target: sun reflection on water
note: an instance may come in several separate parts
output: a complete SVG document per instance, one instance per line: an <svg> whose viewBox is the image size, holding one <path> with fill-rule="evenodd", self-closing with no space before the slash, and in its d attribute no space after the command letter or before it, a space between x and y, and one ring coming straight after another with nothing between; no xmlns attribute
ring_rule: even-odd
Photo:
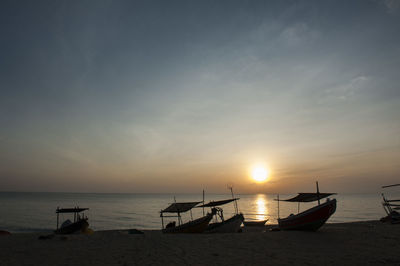
<svg viewBox="0 0 400 266"><path fill-rule="evenodd" d="M257 213L255 219L258 220L265 220L268 215L268 210L266 206L267 200L266 202L266 198L264 194L258 194L255 202L256 202L257 209Z"/></svg>

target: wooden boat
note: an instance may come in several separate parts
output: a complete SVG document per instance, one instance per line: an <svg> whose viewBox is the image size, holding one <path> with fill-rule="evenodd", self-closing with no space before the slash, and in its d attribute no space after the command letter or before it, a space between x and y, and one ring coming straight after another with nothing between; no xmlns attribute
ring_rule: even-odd
<svg viewBox="0 0 400 266"><path fill-rule="evenodd" d="M240 227L244 220L244 217L242 213L238 213L237 205L235 203L235 214L229 219L225 220L223 214L223 209L216 206L220 206L232 202L236 202L239 198L235 198L231 199L216 201L212 201L206 204L199 206L199 208L210 207L217 213L216 218L217 222L209 224L205 232L212 233L235 233L239 231Z"/></svg>
<svg viewBox="0 0 400 266"><path fill-rule="evenodd" d="M84 212L80 215L78 214L84 211L88 210L88 208L82 208L76 207L74 208L57 208L56 212L57 214L57 228L54 232L57 234L70 234L78 232L83 232L87 230L89 226L88 219L88 218L84 216ZM59 214L62 213L73 213L74 215L74 219L72 223L70 220L66 220L59 228Z"/></svg>
<svg viewBox="0 0 400 266"><path fill-rule="evenodd" d="M326 202L321 204L320 201L322 199L331 196L337 193L319 193L318 182L317 183L317 193L300 193L295 197L290 199L284 200L279 200L279 195L277 200L278 202L278 217L279 215L279 201L296 202L299 204L302 202L309 202L318 201L318 205L305 211L300 212L296 215L292 214L285 218L278 218L279 229L284 230L294 230L315 231L319 229L329 218L336 210L336 199L331 200L328 198Z"/></svg>
<svg viewBox="0 0 400 266"><path fill-rule="evenodd" d="M211 201L204 205L204 190L203 193L203 205L197 207L199 208L203 208L203 214L205 207L210 207L216 214L215 218L216 222L209 224L206 230L207 233L235 233L240 231L240 227L244 221L244 217L242 213L239 213L238 208L237 202L240 198L235 198L233 192L232 187L229 187L232 195L232 199L221 200L217 201ZM235 212L233 216L225 221L223 214L223 209L217 206L221 206L233 202L234 204L234 208Z"/></svg>
<svg viewBox="0 0 400 266"><path fill-rule="evenodd" d="M11 233L7 231L3 230L0 230L0 235L10 235Z"/></svg>
<svg viewBox="0 0 400 266"><path fill-rule="evenodd" d="M244 218L243 214L239 213L226 220L224 220L220 222L212 223L207 227L206 232L211 233L236 233L240 231L240 227L243 222Z"/></svg>
<svg viewBox="0 0 400 266"><path fill-rule="evenodd" d="M400 210L400 203L399 205L400 200L398 199L387 199L383 193L381 193L383 199L382 204L382 205L387 215L387 216L380 219L384 222L389 221L393 224L395 224L400 223L400 213L397 211ZM386 188L400 186L400 184L396 184L392 185L382 186L382 188Z"/></svg>
<svg viewBox="0 0 400 266"><path fill-rule="evenodd" d="M189 211L198 204L201 202L182 202L180 203L173 203L168 207L160 212L160 216L162 220L162 233L201 233L205 231L215 212L213 211L200 218L190 221L186 223L182 223L181 213ZM178 217L178 226L174 225L177 223L173 222L168 224L164 227L164 217ZM163 215L166 213L172 213L177 215ZM192 214L191 212L191 217L193 217Z"/></svg>
<svg viewBox="0 0 400 266"><path fill-rule="evenodd" d="M244 220L243 222L244 226L257 227L255 226L262 227L260 226L265 226L265 225L268 220L269 219L264 219L266 220Z"/></svg>

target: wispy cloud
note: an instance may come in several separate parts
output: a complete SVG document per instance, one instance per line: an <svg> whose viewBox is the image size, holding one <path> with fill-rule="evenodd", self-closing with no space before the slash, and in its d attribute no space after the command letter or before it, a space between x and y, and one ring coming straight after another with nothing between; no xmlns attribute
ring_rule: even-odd
<svg viewBox="0 0 400 266"><path fill-rule="evenodd" d="M368 85L370 78L365 76L357 76L343 83L331 88L326 89L324 95L320 99L319 104L334 103L334 101L348 101L357 96L357 94L361 94L363 89Z"/></svg>
<svg viewBox="0 0 400 266"><path fill-rule="evenodd" d="M309 44L313 42L320 36L319 32L310 28L310 26L303 22L300 22L285 28L282 32L281 31L280 37L285 44L291 47L295 47L296 46Z"/></svg>
<svg viewBox="0 0 400 266"><path fill-rule="evenodd" d="M276 166L276 183L288 184L292 177L298 185L308 175L356 177L368 170L358 156L350 154L368 150L370 154L385 154L385 158L371 155L383 171L394 166L394 152L380 151L381 147L397 147L400 128L398 112L400 107L399 76L395 70L399 68L400 49L398 1L380 1L322 2L252 1L215 2L192 1L185 4L142 2L108 1L94 7L90 2L48 6L40 2L29 6L13 2L1 9L0 35L2 94L0 98L0 156L5 173L19 177L22 183L38 184L44 180L24 178L26 173L47 176L49 189L68 175L84 179L89 184L95 176L103 188L125 178L138 190L150 187L155 182L161 190L171 184L180 183L183 190L194 182L223 183L231 178L244 179L244 169L255 160L269 158ZM187 181L193 176L200 177L191 183Z"/></svg>
<svg viewBox="0 0 400 266"><path fill-rule="evenodd" d="M393 13L397 12L398 8L399 10L400 5L400 1L398 0L383 0L384 5L386 6L387 10L389 13Z"/></svg>

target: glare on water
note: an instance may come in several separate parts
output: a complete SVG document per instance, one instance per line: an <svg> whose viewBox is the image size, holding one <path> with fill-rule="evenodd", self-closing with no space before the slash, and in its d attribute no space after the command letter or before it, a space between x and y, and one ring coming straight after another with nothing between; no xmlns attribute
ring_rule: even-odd
<svg viewBox="0 0 400 266"><path fill-rule="evenodd" d="M256 203L257 209L257 213L255 219L258 220L264 220L267 215L266 199L264 194L258 194L257 196Z"/></svg>

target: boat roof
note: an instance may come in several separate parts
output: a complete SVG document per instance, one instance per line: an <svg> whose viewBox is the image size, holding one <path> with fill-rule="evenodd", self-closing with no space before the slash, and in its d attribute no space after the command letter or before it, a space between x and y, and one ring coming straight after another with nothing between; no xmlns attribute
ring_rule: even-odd
<svg viewBox="0 0 400 266"><path fill-rule="evenodd" d="M187 202L173 203L165 209L160 212L162 213L166 212L169 213L180 213L188 211L194 207L202 201L198 201L200 202Z"/></svg>
<svg viewBox="0 0 400 266"><path fill-rule="evenodd" d="M75 207L77 208L57 208L56 213L77 213L87 210L89 210L89 208L81 208Z"/></svg>
<svg viewBox="0 0 400 266"><path fill-rule="evenodd" d="M234 198L232 199L223 200L215 201L210 201L209 203L198 206L197 207L197 208L204 207L213 207L223 205L231 202L237 200L239 200L239 198Z"/></svg>
<svg viewBox="0 0 400 266"><path fill-rule="evenodd" d="M319 199L322 199L331 195L334 195L338 193L298 193L298 195L292 198L283 200L279 200L279 201L296 202L311 202L315 201Z"/></svg>
<svg viewBox="0 0 400 266"><path fill-rule="evenodd" d="M400 186L400 184L391 184L393 185L388 185L382 186L382 188L386 188L391 187Z"/></svg>

